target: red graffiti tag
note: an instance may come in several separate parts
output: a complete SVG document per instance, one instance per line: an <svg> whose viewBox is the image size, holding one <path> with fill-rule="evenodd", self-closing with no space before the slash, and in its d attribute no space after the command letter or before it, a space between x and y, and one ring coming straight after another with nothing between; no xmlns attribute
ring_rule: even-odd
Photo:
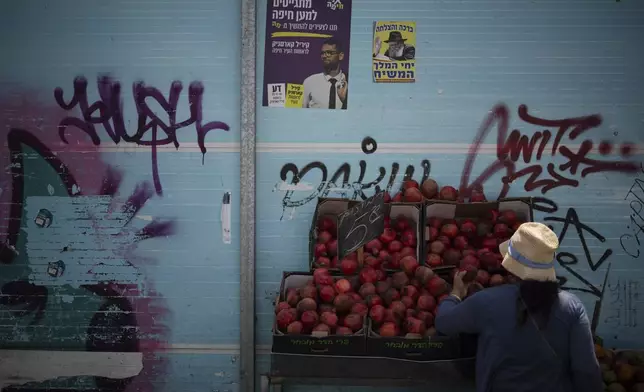
<svg viewBox="0 0 644 392"><path fill-rule="evenodd" d="M575 176L583 178L590 174L602 172L618 172L633 173L639 171L639 163L634 161L608 161L588 158L594 146L591 140L583 140L576 151L561 143L565 136L572 142L587 131L598 127L602 122L601 115L595 115L553 120L539 118L529 114L527 105L520 105L518 109L519 118L528 124L546 128L536 132L530 137L524 135L516 128L508 134L509 122L509 109L503 104L497 104L483 122L470 148L462 173L459 193L464 197L468 197L474 189L481 187L487 180L505 168L505 174L502 179L503 185L498 198L506 197L513 181L523 177L527 177L524 188L528 192L538 189L544 194L553 189L564 186L577 187L579 183ZM497 132L497 159L484 169L482 173L470 184L470 178L476 157L483 142L496 125ZM563 163L558 165L552 162L545 164L540 163L547 146L551 157L560 156L567 160ZM603 140L599 145L600 155L607 155L612 149L612 143ZM634 153L634 146L630 143L624 143L620 150L624 158ZM517 170L516 165L520 158L527 164L537 161L530 166Z"/></svg>

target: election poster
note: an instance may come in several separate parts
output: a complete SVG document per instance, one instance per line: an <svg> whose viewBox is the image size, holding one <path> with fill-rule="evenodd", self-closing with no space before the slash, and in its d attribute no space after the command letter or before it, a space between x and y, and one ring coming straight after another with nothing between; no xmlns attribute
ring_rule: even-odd
<svg viewBox="0 0 644 392"><path fill-rule="evenodd" d="M415 62L416 30L416 23L411 21L376 21L374 28L372 69L374 82L379 83L411 83L415 82L416 63Z"/></svg>
<svg viewBox="0 0 644 392"><path fill-rule="evenodd" d="M348 70L350 46L351 11L351 0L268 0L264 64L263 106L272 107L330 109L342 110L348 108L349 77Z"/></svg>

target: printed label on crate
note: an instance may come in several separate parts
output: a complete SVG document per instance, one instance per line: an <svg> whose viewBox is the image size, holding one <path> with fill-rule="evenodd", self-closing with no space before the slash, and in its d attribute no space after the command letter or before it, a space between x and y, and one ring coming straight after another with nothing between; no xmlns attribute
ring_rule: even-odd
<svg viewBox="0 0 644 392"><path fill-rule="evenodd" d="M290 339L290 343L297 346L303 346L324 345L350 345L350 339L333 338L327 339L305 339L299 338L301 339Z"/></svg>
<svg viewBox="0 0 644 392"><path fill-rule="evenodd" d="M402 342L399 341L395 342L386 342L385 345L386 348L403 349L431 349L436 348L438 349L443 348L444 344L443 342L422 341L418 341Z"/></svg>
<svg viewBox="0 0 644 392"><path fill-rule="evenodd" d="M338 255L340 259L356 250L368 242L382 234L384 230L385 215L384 206L384 191L367 199L361 203L343 212L338 215Z"/></svg>

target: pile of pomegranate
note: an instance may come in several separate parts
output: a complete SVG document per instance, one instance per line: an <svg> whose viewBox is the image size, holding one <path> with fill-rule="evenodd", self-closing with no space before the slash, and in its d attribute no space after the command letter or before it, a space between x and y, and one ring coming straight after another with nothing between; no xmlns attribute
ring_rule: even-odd
<svg viewBox="0 0 644 392"><path fill-rule="evenodd" d="M436 331L433 327L435 313L438 303L447 296L451 288L447 281L433 272L430 268L423 266L417 266L413 270L395 272L392 276L375 283L364 283L360 290L371 293L367 300L372 331L382 337L389 337L404 336L410 338L418 338L436 335Z"/></svg>
<svg viewBox="0 0 644 392"><path fill-rule="evenodd" d="M476 187L469 195L461 195L455 187L449 186L440 187L435 180L428 178L420 186L416 180L405 180L400 191L392 197L387 193L385 196L385 202L394 202L419 203L425 200L441 200L463 202L467 201L472 202L483 202L487 201L481 186Z"/></svg>
<svg viewBox="0 0 644 392"><path fill-rule="evenodd" d="M284 297L276 305L276 326L282 333L299 335L315 333L319 335L352 335L362 330L368 310L366 303L366 295L358 290L360 287L357 275L351 278L332 277L328 269L319 268L314 271L312 278L303 287L287 289Z"/></svg>
<svg viewBox="0 0 644 392"><path fill-rule="evenodd" d="M334 269L338 268L338 256L337 225L336 226L337 217L327 215L319 218L317 224L317 234L316 243L314 247L314 268L323 268ZM354 252L347 256L357 261L357 253Z"/></svg>

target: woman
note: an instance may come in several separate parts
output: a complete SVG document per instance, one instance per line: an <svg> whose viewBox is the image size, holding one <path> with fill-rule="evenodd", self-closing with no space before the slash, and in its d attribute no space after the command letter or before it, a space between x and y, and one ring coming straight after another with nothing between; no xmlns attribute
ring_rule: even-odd
<svg viewBox="0 0 644 392"><path fill-rule="evenodd" d="M517 279L518 284L508 284L480 291L463 301L467 292L468 284L463 282L464 271L455 275L452 294L442 301L438 309L435 324L438 331L447 335L462 333L478 334L478 347L476 367L477 392L603 392L601 373L594 352L594 346L589 321L582 303L575 295L559 290L554 267L554 256L559 244L557 236L544 224L531 222L521 225L510 239L499 246L503 259L502 266Z"/></svg>

